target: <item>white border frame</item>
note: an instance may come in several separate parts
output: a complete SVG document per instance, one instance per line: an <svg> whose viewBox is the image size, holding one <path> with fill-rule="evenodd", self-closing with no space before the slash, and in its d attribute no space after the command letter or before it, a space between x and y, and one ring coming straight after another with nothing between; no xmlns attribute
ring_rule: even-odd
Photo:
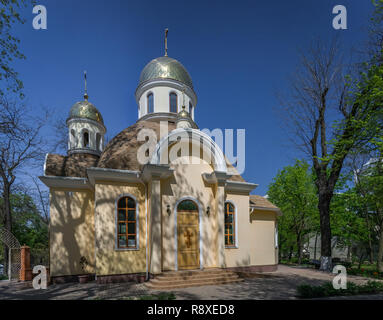
<svg viewBox="0 0 383 320"><path fill-rule="evenodd" d="M224 203L224 208L225 206L225 204L228 203L232 204L234 208L235 220L235 245L233 246L226 246L225 244L225 249L237 249L239 248L238 243L238 222L237 224L238 219L237 214L238 216L237 207L233 201L231 200L225 200ZM226 213L226 210L224 213L224 217ZM223 209L225 210L225 208Z"/></svg>
<svg viewBox="0 0 383 320"><path fill-rule="evenodd" d="M202 247L203 242L202 231L203 231L202 216L203 212L202 207L200 203L196 198L189 196L186 196L179 198L176 203L174 208L175 224L174 230L175 236L175 271L178 271L178 242L177 235L178 237L177 226L177 210L178 206L182 201L186 200L190 200L196 203L198 207L199 215L199 237L200 265L200 269L203 269L203 245Z"/></svg>
<svg viewBox="0 0 383 320"><path fill-rule="evenodd" d="M171 145L168 141L172 141L172 138L187 133L192 133L192 142L197 142L200 146L200 139L203 138L203 147L212 152L211 157L212 162L211 164L214 168L215 171L219 171L227 173L227 167L226 163L225 158L222 151L218 145L214 141L210 136L200 130L188 128L186 129L182 128L178 128L173 130L167 135L162 138L157 144L149 163L154 164L161 165L161 154L169 149L170 149Z"/></svg>
<svg viewBox="0 0 383 320"><path fill-rule="evenodd" d="M139 235L139 203L134 195L127 193L123 193L118 196L115 201L115 251L136 251L140 250ZM124 197L130 197L135 201L136 205L136 248L119 248L118 245L118 215L118 201Z"/></svg>

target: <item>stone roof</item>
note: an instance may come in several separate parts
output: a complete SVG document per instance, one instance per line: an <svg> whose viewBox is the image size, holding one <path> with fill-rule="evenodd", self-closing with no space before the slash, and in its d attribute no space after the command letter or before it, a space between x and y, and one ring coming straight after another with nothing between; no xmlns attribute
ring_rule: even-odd
<svg viewBox="0 0 383 320"><path fill-rule="evenodd" d="M45 164L45 175L50 176L77 177L87 177L86 170L88 168L97 166L98 156L90 154L75 153L68 156L59 155L57 154L48 154Z"/></svg>
<svg viewBox="0 0 383 320"><path fill-rule="evenodd" d="M263 208L270 209L279 210L279 208L270 202L270 201L263 197L259 195L250 195L250 206L258 207Z"/></svg>
<svg viewBox="0 0 383 320"><path fill-rule="evenodd" d="M131 126L125 129L115 136L107 145L99 158L95 155L89 154L74 154L66 156L55 154L48 154L46 161L45 175L50 176L86 177L86 168L94 167L138 171L142 170L143 165L139 163L137 156L138 148L146 142L144 141L138 141L137 136L140 130L144 128L153 130L157 136L157 141L160 141L160 122L145 120L140 120ZM226 163L228 168L229 174L233 174L229 181L246 182L226 158ZM175 123L169 122L168 129L169 132L176 128Z"/></svg>
<svg viewBox="0 0 383 320"><path fill-rule="evenodd" d="M137 136L140 130L144 128L154 130L157 136L157 141L160 141L160 126L159 122L142 120L144 121L139 121L122 131L110 141L102 153L97 167L104 168L120 169L137 171L142 169L143 165L139 163L137 157L138 148L146 142L144 141L138 141ZM168 126L168 131L175 129L176 125L170 122Z"/></svg>

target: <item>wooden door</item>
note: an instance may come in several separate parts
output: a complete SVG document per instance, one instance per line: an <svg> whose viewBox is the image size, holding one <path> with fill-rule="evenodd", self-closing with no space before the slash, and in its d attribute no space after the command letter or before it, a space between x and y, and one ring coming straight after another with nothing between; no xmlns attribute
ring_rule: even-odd
<svg viewBox="0 0 383 320"><path fill-rule="evenodd" d="M178 251L177 255L178 263L178 269L198 269L200 265L199 256L199 216L198 211L183 211L177 211L177 233Z"/></svg>

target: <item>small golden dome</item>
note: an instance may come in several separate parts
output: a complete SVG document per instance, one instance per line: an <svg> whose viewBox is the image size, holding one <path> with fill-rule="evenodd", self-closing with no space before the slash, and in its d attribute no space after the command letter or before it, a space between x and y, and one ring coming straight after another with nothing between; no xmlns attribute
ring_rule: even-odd
<svg viewBox="0 0 383 320"><path fill-rule="evenodd" d="M92 120L100 123L104 125L103 119L101 114L94 105L87 101L87 96L86 96L84 101L78 102L73 105L70 111L69 115L68 120L75 118L83 118Z"/></svg>
<svg viewBox="0 0 383 320"><path fill-rule="evenodd" d="M189 112L188 112L185 110L185 106L182 106L182 110L178 113L177 118L190 118L190 116Z"/></svg>

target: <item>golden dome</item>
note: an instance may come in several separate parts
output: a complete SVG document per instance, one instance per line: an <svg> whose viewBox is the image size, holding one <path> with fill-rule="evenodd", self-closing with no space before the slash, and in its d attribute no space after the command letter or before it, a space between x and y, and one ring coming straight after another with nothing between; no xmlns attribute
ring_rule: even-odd
<svg viewBox="0 0 383 320"><path fill-rule="evenodd" d="M139 85L147 81L157 79L170 79L178 81L188 86L193 89L192 80L188 72L184 66L178 61L174 59L167 56L165 56L154 59L147 64L142 71L140 76Z"/></svg>
<svg viewBox="0 0 383 320"><path fill-rule="evenodd" d="M104 125L103 119L101 114L94 105L87 101L88 100L83 100L85 101L78 102L74 104L70 110L68 120L76 118L80 118L89 119L95 121Z"/></svg>

